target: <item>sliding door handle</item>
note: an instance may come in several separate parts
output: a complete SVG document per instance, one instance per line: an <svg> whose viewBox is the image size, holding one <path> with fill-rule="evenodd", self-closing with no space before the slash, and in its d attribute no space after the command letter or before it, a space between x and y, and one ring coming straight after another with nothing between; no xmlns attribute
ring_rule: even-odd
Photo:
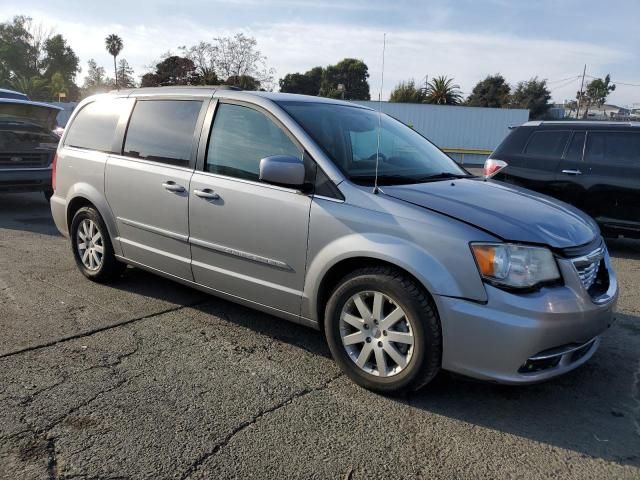
<svg viewBox="0 0 640 480"><path fill-rule="evenodd" d="M219 194L215 193L213 190L209 189L199 190L197 189L193 191L195 195L201 198L209 200L216 200L220 198Z"/></svg>
<svg viewBox="0 0 640 480"><path fill-rule="evenodd" d="M180 193L185 191L185 188L182 186L177 184L173 181L168 181L162 184L162 185L166 190L171 192Z"/></svg>
<svg viewBox="0 0 640 480"><path fill-rule="evenodd" d="M562 171L563 174L572 175L580 175L583 173L579 170L575 169L576 170L567 169Z"/></svg>

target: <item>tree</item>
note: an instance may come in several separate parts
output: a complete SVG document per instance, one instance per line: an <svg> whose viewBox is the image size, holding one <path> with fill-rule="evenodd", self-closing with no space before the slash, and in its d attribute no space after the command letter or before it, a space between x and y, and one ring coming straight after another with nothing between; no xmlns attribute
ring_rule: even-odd
<svg viewBox="0 0 640 480"><path fill-rule="evenodd" d="M113 56L115 80L115 85L118 89L118 81L116 61L117 57L123 48L123 41L117 34L111 34L106 37L105 41L105 45L107 50L109 54Z"/></svg>
<svg viewBox="0 0 640 480"><path fill-rule="evenodd" d="M67 94L66 82L64 76L59 72L55 72L52 76L48 87L51 95L51 98L55 99L59 99L59 94L63 93Z"/></svg>
<svg viewBox="0 0 640 480"><path fill-rule="evenodd" d="M468 98L466 104L469 106L495 108L504 108L508 106L510 101L510 87L503 76L498 74L488 76L484 79L476 84Z"/></svg>
<svg viewBox="0 0 640 480"><path fill-rule="evenodd" d="M10 87L15 90L23 93L33 100L43 100L47 98L48 94L48 87L46 79L36 75L29 77L25 77L21 75L14 75L9 84Z"/></svg>
<svg viewBox="0 0 640 480"><path fill-rule="evenodd" d="M226 86L227 85L235 86L244 90L253 91L260 90L261 85L259 81L248 75L243 75L241 76L233 76L228 78L225 82Z"/></svg>
<svg viewBox="0 0 640 480"><path fill-rule="evenodd" d="M143 75L141 82L141 86L145 87L154 86L179 85L197 85L201 84L201 77L198 75L196 67L193 61L185 57L172 55L167 57L156 65L155 72L151 72Z"/></svg>
<svg viewBox="0 0 640 480"><path fill-rule="evenodd" d="M540 119L544 117L551 106L549 102L551 95L547 87L546 80L539 80L536 76L527 81L522 81L518 83L511 97L511 106L518 108L525 108L529 110L531 119Z"/></svg>
<svg viewBox="0 0 640 480"><path fill-rule="evenodd" d="M279 80L280 91L284 93L292 93L316 96L318 95L321 87L323 68L319 66L311 69L303 74L299 73L286 74L285 77Z"/></svg>
<svg viewBox="0 0 640 480"><path fill-rule="evenodd" d="M65 82L73 82L77 73L81 70L79 66L80 61L78 57L60 34L59 34L47 39L44 43L44 48L45 56L41 63L42 67L45 69L44 76L50 80L55 73L61 74Z"/></svg>
<svg viewBox="0 0 640 480"><path fill-rule="evenodd" d="M30 20L30 17L20 16L15 16L11 22L0 23L0 81L6 84L8 84L12 76L19 76L23 78L30 78L39 73L38 69L34 66L33 55L32 37L27 28Z"/></svg>
<svg viewBox="0 0 640 480"><path fill-rule="evenodd" d="M389 101L397 103L423 103L426 98L426 94L424 90L420 88L416 88L415 82L412 78L412 80L400 82L393 90L390 95Z"/></svg>
<svg viewBox="0 0 640 480"><path fill-rule="evenodd" d="M342 98L350 100L370 100L370 88L368 82L369 75L367 65L361 60L350 58L346 58L335 65L331 65L326 67L323 72L320 91L319 95L332 98ZM339 90L339 85L343 85L343 90Z"/></svg>
<svg viewBox="0 0 640 480"><path fill-rule="evenodd" d="M211 43L201 41L197 44L188 48L184 46L178 48L183 52L184 56L193 62L200 77L203 85L217 85L220 83L216 72L215 53Z"/></svg>
<svg viewBox="0 0 640 480"><path fill-rule="evenodd" d="M266 89L272 89L273 77L275 70L266 66L267 58L257 48L257 42L255 38L246 36L241 32L232 37L216 37L211 47L209 53L212 65L218 78L233 79L238 80L244 77L251 77Z"/></svg>
<svg viewBox="0 0 640 480"><path fill-rule="evenodd" d="M461 103L462 97L459 85L455 84L453 78L449 78L445 76L438 76L429 81L427 87L427 96L426 101L427 103L444 105L457 105Z"/></svg>
<svg viewBox="0 0 640 480"><path fill-rule="evenodd" d="M85 96L108 91L112 86L112 80L106 76L104 67L98 66L94 59L89 59L87 73L83 86Z"/></svg>
<svg viewBox="0 0 640 480"><path fill-rule="evenodd" d="M123 58L118 61L117 76L119 80L119 84L121 88L133 88L137 85L133 77L134 73L133 67L132 69L125 58Z"/></svg>
<svg viewBox="0 0 640 480"><path fill-rule="evenodd" d="M579 91L576 98L580 98L581 104L586 104L585 110L582 118L587 118L589 109L593 105L600 107L604 104L609 94L616 89L616 85L610 82L610 74L607 74L604 79L599 78L593 80L587 85L586 92L584 92L581 99Z"/></svg>

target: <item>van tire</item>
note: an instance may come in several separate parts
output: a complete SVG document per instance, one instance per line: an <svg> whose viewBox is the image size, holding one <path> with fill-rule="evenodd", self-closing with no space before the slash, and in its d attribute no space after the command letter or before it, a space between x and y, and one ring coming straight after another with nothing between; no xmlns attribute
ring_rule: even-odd
<svg viewBox="0 0 640 480"><path fill-rule="evenodd" d="M324 327L327 341L333 357L340 368L357 384L370 390L390 394L398 394L419 389L431 381L440 370L442 353L442 338L440 321L433 300L424 287L404 272L389 266L378 266L358 269L344 277L333 292L326 306ZM412 352L406 366L390 376L379 376L380 369L372 369L373 360L377 360L379 352L374 352L368 357L370 360L363 369L356 364L357 347L349 353L343 343L343 337L348 334L346 322L341 322L342 314L349 308L354 308L353 299L362 292L367 300L372 302L375 294L382 293L384 298L386 313L400 306L404 312L403 331L394 333L410 332L413 336ZM386 351L389 345L385 336L392 334L391 330L381 337L382 321L374 326L367 321L363 327L370 330L355 330L355 333L361 333L375 344ZM397 369L401 367L385 353L384 358ZM403 345L392 343L392 347L408 348ZM376 338L370 337L368 332L375 333ZM372 313L376 308L374 307L369 309ZM359 310L354 310L357 317ZM362 342L362 349L367 345Z"/></svg>
<svg viewBox="0 0 640 480"><path fill-rule="evenodd" d="M75 214L71 223L70 236L73 254L76 264L85 277L99 283L109 283L119 278L126 268L126 264L119 262L115 256L109 233L101 216L93 207L82 207ZM85 232L91 229L93 239L98 232L100 236L95 245L91 243L91 248L96 250L96 257L90 260L91 264L87 265L83 259L88 244L83 244L84 250L79 246L83 242L78 230L83 229L82 237L89 238ZM99 258L100 262L93 260ZM86 258L92 255L88 253ZM102 253L97 252L102 249Z"/></svg>

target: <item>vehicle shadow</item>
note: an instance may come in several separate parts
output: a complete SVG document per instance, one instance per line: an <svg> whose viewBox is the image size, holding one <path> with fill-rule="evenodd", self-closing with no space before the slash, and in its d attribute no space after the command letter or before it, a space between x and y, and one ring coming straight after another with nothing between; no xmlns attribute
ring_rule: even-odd
<svg viewBox="0 0 640 480"><path fill-rule="evenodd" d="M54 224L50 209L49 204L45 199L43 194L39 192L31 193L0 193L0 229L6 229L30 232L53 236L61 236Z"/></svg>
<svg viewBox="0 0 640 480"><path fill-rule="evenodd" d="M640 259L640 240L626 239L606 239L606 243L610 253L612 256L627 259Z"/></svg>

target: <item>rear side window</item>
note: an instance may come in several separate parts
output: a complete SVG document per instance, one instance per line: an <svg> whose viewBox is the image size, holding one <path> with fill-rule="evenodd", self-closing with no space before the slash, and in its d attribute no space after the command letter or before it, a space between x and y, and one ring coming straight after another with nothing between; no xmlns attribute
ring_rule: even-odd
<svg viewBox="0 0 640 480"><path fill-rule="evenodd" d="M127 98L115 98L117 99L101 100L90 103L83 107L76 116L72 124L68 127L68 131L65 138L65 146L81 148L111 153L113 150L113 145L115 132L121 113L127 106Z"/></svg>
<svg viewBox="0 0 640 480"><path fill-rule="evenodd" d="M640 133L634 132L590 132L588 136L585 158L586 161L594 163L640 166Z"/></svg>
<svg viewBox="0 0 640 480"><path fill-rule="evenodd" d="M545 157L561 157L564 151L570 132L568 131L536 131L531 136L525 148L524 154L532 156Z"/></svg>
<svg viewBox="0 0 640 480"><path fill-rule="evenodd" d="M247 107L230 104L219 104L210 136L205 169L210 172L257 181L259 177L259 163L262 158L274 155L290 155L302 159L303 153L287 135L284 131L262 112Z"/></svg>
<svg viewBox="0 0 640 480"><path fill-rule="evenodd" d="M194 141L194 134L198 118L202 105L202 101L180 100L145 100L136 102L128 127L124 148L124 155L173 165L187 167L191 160Z"/></svg>
<svg viewBox="0 0 640 480"><path fill-rule="evenodd" d="M585 132L575 132L572 139L566 154L565 159L572 161L581 161L583 153L585 136Z"/></svg>

